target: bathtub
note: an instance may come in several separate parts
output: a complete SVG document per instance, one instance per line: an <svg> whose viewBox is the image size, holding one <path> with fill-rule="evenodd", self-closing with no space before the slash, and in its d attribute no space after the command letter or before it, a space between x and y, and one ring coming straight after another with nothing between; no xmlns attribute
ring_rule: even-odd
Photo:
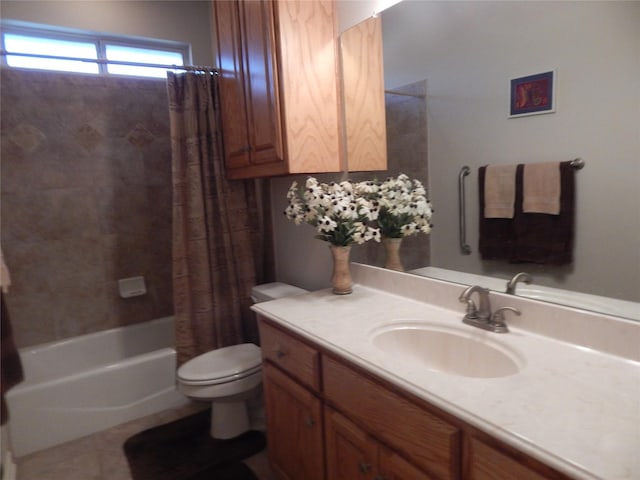
<svg viewBox="0 0 640 480"><path fill-rule="evenodd" d="M518 296L564 305L640 321L640 304L635 302L544 286L535 285L535 278L534 283L529 285L518 282L516 290ZM442 280L469 285L478 285L504 293L507 280L493 277L445 269L437 267L423 267L409 272Z"/></svg>
<svg viewBox="0 0 640 480"><path fill-rule="evenodd" d="M173 317L165 317L140 324L84 335L64 340L26 348L19 351L25 373L25 381L10 390L7 396L10 417L9 428L13 453L18 457L100 431L127 421L189 403L188 399L178 392L175 385L176 353L174 348Z"/></svg>

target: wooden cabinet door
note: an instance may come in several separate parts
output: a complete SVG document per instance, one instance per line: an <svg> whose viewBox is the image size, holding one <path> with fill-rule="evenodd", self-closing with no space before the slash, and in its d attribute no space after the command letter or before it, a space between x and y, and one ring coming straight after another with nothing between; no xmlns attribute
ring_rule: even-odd
<svg viewBox="0 0 640 480"><path fill-rule="evenodd" d="M243 43L240 19L240 4L236 1L218 0L213 3L215 15L218 49L218 58L221 118L224 148L225 164L227 168L237 168L250 165L250 154L248 128L247 108L245 100L245 72L243 62Z"/></svg>
<svg viewBox="0 0 640 480"><path fill-rule="evenodd" d="M349 171L387 170L387 143L382 46L382 35L381 16L368 19L346 30L341 36L342 75L347 155L347 162Z"/></svg>
<svg viewBox="0 0 640 480"><path fill-rule="evenodd" d="M328 478L332 480L375 480L377 472L377 448L375 443L370 437L340 414L328 407L325 410L325 426L327 462L327 470Z"/></svg>
<svg viewBox="0 0 640 480"><path fill-rule="evenodd" d="M268 454L272 467L282 480L324 480L324 454L322 424L322 402L309 391L298 384L267 361L263 367L264 380L265 412L267 427Z"/></svg>
<svg viewBox="0 0 640 480"><path fill-rule="evenodd" d="M271 0L251 1L241 2L242 20L246 72L245 79L246 102L249 121L248 129L251 164L257 164L284 161L282 141L282 133L276 69L277 63L276 57L274 4Z"/></svg>
<svg viewBox="0 0 640 480"><path fill-rule="evenodd" d="M381 474L377 480L435 480L435 477L430 476L417 468L393 451L384 447L380 447L378 456L379 470Z"/></svg>
<svg viewBox="0 0 640 480"><path fill-rule="evenodd" d="M221 118L226 166L232 179L241 176L243 171L257 164L284 161L280 111L276 67L275 29L273 3L269 0L252 1L234 0L220 0L214 2L218 45L218 65L220 70Z"/></svg>
<svg viewBox="0 0 640 480"><path fill-rule="evenodd" d="M472 437L470 441L469 464L469 471L467 477L471 480L546 480L565 477L549 476L543 475L518 462L505 454Z"/></svg>

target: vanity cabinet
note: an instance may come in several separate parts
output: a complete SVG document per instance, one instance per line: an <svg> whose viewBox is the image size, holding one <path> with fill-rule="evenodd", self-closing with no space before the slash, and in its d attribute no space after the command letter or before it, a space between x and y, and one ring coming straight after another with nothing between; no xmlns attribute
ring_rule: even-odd
<svg viewBox="0 0 640 480"><path fill-rule="evenodd" d="M220 76L221 119L225 164L228 178L235 179L299 173L341 172L339 97L335 6L332 0L217 0L213 4L218 46L218 65Z"/></svg>
<svg viewBox="0 0 640 480"><path fill-rule="evenodd" d="M316 395L320 387L319 352L306 344L261 321L260 326L261 347L263 358L263 378L267 432L268 454L271 465L281 480L324 480L324 453L322 407L322 402Z"/></svg>
<svg viewBox="0 0 640 480"><path fill-rule="evenodd" d="M264 369L265 410L266 415L268 452L272 468L282 480L571 480L564 475L470 425L357 366L259 315L260 335Z"/></svg>

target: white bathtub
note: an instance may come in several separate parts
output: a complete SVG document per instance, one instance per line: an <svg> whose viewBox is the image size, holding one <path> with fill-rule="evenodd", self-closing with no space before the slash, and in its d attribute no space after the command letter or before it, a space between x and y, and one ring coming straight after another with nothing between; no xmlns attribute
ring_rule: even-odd
<svg viewBox="0 0 640 480"><path fill-rule="evenodd" d="M108 428L130 420L188 403L188 399L178 392L175 385L176 355L174 347L173 317L165 317L140 324L108 330L32 347L21 349L20 354L25 373L25 381L12 389L7 396L10 417L9 428L14 455L18 457Z"/></svg>

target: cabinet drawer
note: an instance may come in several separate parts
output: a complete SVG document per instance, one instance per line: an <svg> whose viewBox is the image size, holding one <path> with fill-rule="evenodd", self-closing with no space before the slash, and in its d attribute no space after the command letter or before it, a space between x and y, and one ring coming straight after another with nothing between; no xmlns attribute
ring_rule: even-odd
<svg viewBox="0 0 640 480"><path fill-rule="evenodd" d="M320 391L319 356L319 352L305 343L274 327L265 323L264 321L260 321L260 339L263 358L272 362L304 384L316 391Z"/></svg>
<svg viewBox="0 0 640 480"><path fill-rule="evenodd" d="M329 357L323 358L323 375L325 398L391 447L410 459L418 466L438 479L457 479L460 473L461 435L458 429L412 402Z"/></svg>
<svg viewBox="0 0 640 480"><path fill-rule="evenodd" d="M543 474L537 472L504 453L494 448L475 438L471 438L469 443L468 462L468 472L464 477L473 480L492 480L498 478L501 480L542 480L565 479L564 475L556 475L555 472L548 471ZM527 461L526 457L521 460Z"/></svg>

